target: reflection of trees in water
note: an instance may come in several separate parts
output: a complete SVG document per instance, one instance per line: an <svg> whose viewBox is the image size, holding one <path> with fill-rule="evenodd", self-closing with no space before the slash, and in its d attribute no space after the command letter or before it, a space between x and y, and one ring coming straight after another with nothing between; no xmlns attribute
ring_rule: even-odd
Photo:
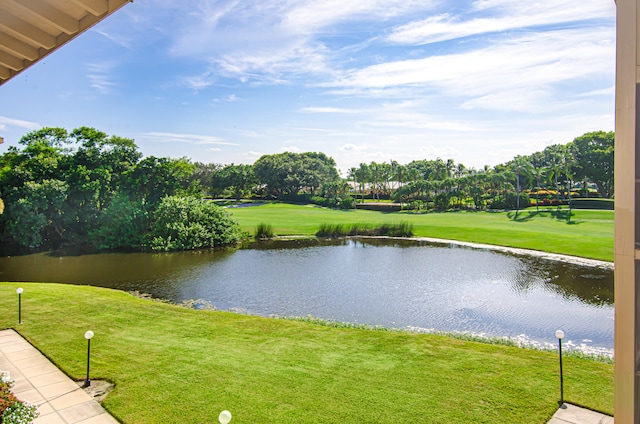
<svg viewBox="0 0 640 424"><path fill-rule="evenodd" d="M545 290L561 296L568 300L578 300L584 303L595 306L612 306L614 302L614 290L613 271L594 267L580 266L557 261L544 260L535 258L529 258L521 274L513 280L513 289L517 291L527 291L538 285Z"/></svg>
<svg viewBox="0 0 640 424"><path fill-rule="evenodd" d="M507 276L513 290L518 293L527 293L539 287L546 291L559 295L568 300L577 300L593 306L613 306L613 271L594 267L581 266L562 262L496 251L495 254L503 255L518 258L522 265L518 270ZM366 238L320 240L314 239L292 240L275 240L252 243L247 247L254 249L294 249L307 247L328 246L342 246L353 243L355 247L385 247L408 248L419 246L426 246L468 250L479 250L486 251L486 249L476 249L451 243L436 243L406 239Z"/></svg>
<svg viewBox="0 0 640 424"><path fill-rule="evenodd" d="M519 293L526 293L538 287L563 297L568 300L577 300L593 306L612 306L614 302L614 290L613 271L594 267L580 266L559 261L555 261L509 254L504 252L495 252L498 254L516 257L522 261L523 265L519 271L509 276L512 290ZM375 246L415 247L418 242L409 240L358 239L359 244ZM477 250L469 247L452 244L437 244L425 242L418 243L424 245Z"/></svg>

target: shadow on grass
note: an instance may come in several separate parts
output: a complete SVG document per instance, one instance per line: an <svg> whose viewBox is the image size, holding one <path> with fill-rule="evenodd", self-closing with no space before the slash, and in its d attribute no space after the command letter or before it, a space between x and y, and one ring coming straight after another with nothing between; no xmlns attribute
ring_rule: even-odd
<svg viewBox="0 0 640 424"><path fill-rule="evenodd" d="M576 225L581 223L581 221L571 220L573 213L566 209L557 209L553 210L532 211L524 210L507 212L507 217L512 220L518 222L529 222L537 217L546 218L548 214L549 216L559 221L565 221L569 225Z"/></svg>

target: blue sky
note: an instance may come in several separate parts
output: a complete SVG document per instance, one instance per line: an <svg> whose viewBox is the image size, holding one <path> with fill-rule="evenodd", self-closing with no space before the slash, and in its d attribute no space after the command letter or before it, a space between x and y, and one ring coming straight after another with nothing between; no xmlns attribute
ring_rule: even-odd
<svg viewBox="0 0 640 424"><path fill-rule="evenodd" d="M457 1L421 0L136 0L70 43L0 87L0 135L5 138L0 154L27 132L45 126L72 128L89 125L110 134L133 138L144 155L183 157L207 163L252 163L263 154L286 152L322 151L335 159L342 172L361 163L443 158L477 168L504 162L519 154L528 154L555 143L566 143L585 132L614 129L615 39L615 3L611 0L465 0Z"/></svg>

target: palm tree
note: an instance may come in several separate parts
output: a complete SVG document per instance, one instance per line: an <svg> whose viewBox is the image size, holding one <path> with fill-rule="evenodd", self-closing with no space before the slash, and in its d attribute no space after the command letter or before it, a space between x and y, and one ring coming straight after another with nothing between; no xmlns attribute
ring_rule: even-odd
<svg viewBox="0 0 640 424"><path fill-rule="evenodd" d="M526 177L531 176L533 169L533 167L527 158L521 156L517 156L514 160L512 166L513 171L516 176L516 217L520 207L521 176Z"/></svg>
<svg viewBox="0 0 640 424"><path fill-rule="evenodd" d="M550 182L554 182L556 191L557 205L559 209L560 202L559 193L560 193L559 178L563 171L563 165L561 155L560 153L552 155L548 169L549 170L548 177Z"/></svg>
<svg viewBox="0 0 640 424"><path fill-rule="evenodd" d="M357 170L357 177L359 181L360 185L360 189L362 197L362 203L364 203L365 189L365 185L369 178L370 171L368 165L364 163L360 163L359 167Z"/></svg>
<svg viewBox="0 0 640 424"><path fill-rule="evenodd" d="M353 185L354 193L354 198L358 199L357 198L357 194L356 190L357 186L357 175L358 171L356 167L351 167L348 171L348 173L347 178L351 178L353 181L354 187Z"/></svg>
<svg viewBox="0 0 640 424"><path fill-rule="evenodd" d="M540 186L540 181L545 179L548 168L544 167L533 167L531 175L535 179L536 183L536 211L539 211L539 192L541 187Z"/></svg>

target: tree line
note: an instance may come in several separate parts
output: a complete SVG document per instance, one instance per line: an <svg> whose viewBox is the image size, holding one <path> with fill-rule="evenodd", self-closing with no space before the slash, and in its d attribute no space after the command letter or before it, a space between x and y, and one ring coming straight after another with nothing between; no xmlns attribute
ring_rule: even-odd
<svg viewBox="0 0 640 424"><path fill-rule="evenodd" d="M518 156L506 163L477 170L455 162L451 159L416 160L404 165L396 161L363 163L349 169L345 179L339 177L332 159L321 153L283 153L263 156L252 165L224 165L212 170L211 181L211 194L215 196L229 196L238 199L249 196L269 196L282 200L306 201L333 207L354 207L355 202L363 202L367 199L380 200L395 200L415 209L447 210L452 208L497 209L512 209L529 206L532 197L538 204L543 201L555 204L565 202L573 196L611 198L614 192L614 171L613 166L614 132L597 131L585 134L564 145L556 144L527 156Z"/></svg>
<svg viewBox="0 0 640 424"><path fill-rule="evenodd" d="M33 248L58 246L62 244L85 245L100 249L142 249L169 250L199 248L234 243L242 238L239 227L224 210L203 199L209 197L225 197L236 199L251 197L315 203L329 207L350 208L366 200L394 200L414 209L508 209L525 207L535 195L536 204L543 201L559 204L572 196L611 198L614 192L613 167L614 133L602 131L587 133L564 145L557 144L527 156L518 156L506 163L478 170L450 160L417 160L404 165L392 160L387 163L363 163L348 170L346 177L341 179L334 159L321 152L265 154L252 164L206 164L182 158L143 157L132 139L108 135L93 128L81 127L70 132L61 128L45 128L27 133L19 142L21 148L11 147L0 158L0 240L4 244Z"/></svg>

